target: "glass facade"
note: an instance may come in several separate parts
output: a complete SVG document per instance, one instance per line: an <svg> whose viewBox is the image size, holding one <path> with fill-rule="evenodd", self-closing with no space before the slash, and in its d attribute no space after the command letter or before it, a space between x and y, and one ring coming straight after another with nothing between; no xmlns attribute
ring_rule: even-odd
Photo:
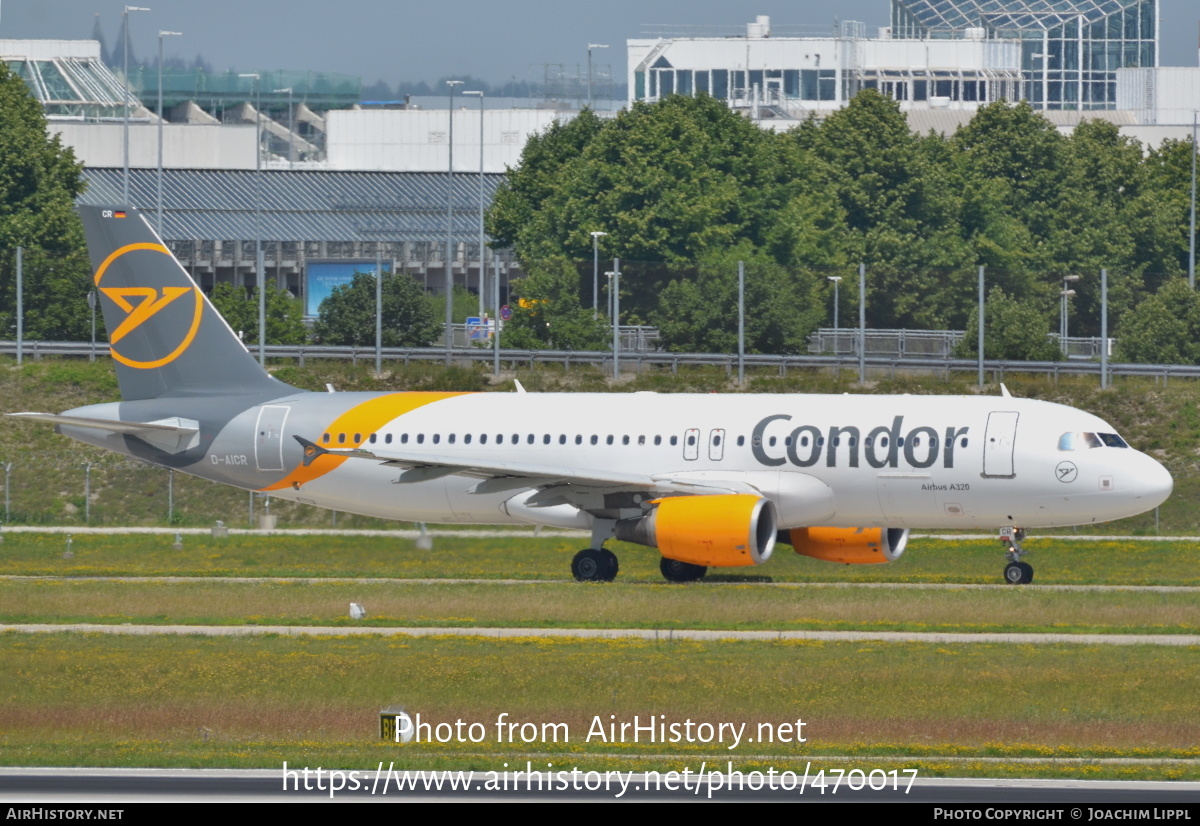
<svg viewBox="0 0 1200 826"><path fill-rule="evenodd" d="M892 0L892 37L900 39L961 38L967 29L981 30L985 38L1018 40L1021 50L1021 96L1038 109L1114 109L1116 104L1116 69L1157 67L1158 0Z"/></svg>
<svg viewBox="0 0 1200 826"><path fill-rule="evenodd" d="M98 59L64 57L51 60L34 60L17 57L4 57L5 65L25 81L34 95L42 104L47 115L53 117L96 119L121 117L124 112L124 88L119 78Z"/></svg>

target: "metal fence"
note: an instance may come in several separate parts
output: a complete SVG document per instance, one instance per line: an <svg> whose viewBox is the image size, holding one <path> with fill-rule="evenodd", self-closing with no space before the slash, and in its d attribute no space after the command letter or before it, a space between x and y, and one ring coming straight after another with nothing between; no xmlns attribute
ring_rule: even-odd
<svg viewBox="0 0 1200 826"><path fill-rule="evenodd" d="M641 352L623 350L618 354L622 372L640 372L644 367L670 368L674 373L682 366L713 366L723 368L730 376L738 370L738 355L732 354L674 353L653 351ZM954 373L976 373L979 361L970 359L867 355L864 360L867 371L874 375L886 374L893 378L904 371L949 376ZM543 364L570 365L594 365L611 370L613 354L609 351L501 350L499 361L509 370ZM1038 374L1056 377L1063 375L1100 375L1101 362L1073 358L1062 362L1041 362L984 360L984 369L994 380L1003 380L1006 373ZM820 368L857 370L859 358L854 354L822 355L758 355L744 356L746 368L768 368L784 377L789 370ZM330 359L373 362L376 352L374 347L306 346L266 346L267 358L293 360L302 365L309 359ZM1165 379L1200 377L1200 365L1110 364L1109 376L1146 376ZM24 342L23 353L26 358L57 357L89 357L93 351L88 342ZM418 362L444 362L448 356L445 348L381 348L381 357L385 361ZM492 363L495 356L489 347L464 347L451 350L450 359L457 364ZM0 355L16 354L16 341L0 341ZM99 358L107 355L107 346L97 343L95 353Z"/></svg>
<svg viewBox="0 0 1200 826"><path fill-rule="evenodd" d="M870 329L865 332L865 351L868 356L941 358L953 358L955 346L966 336L965 331L941 330L937 331ZM809 337L809 354L858 355L858 330L854 328L820 328ZM1068 357L1072 359L1100 359L1103 339L1096 337L1067 337L1066 342ZM1059 335L1051 333L1046 337L1057 344L1061 341ZM1115 338L1108 340L1109 354L1112 354Z"/></svg>

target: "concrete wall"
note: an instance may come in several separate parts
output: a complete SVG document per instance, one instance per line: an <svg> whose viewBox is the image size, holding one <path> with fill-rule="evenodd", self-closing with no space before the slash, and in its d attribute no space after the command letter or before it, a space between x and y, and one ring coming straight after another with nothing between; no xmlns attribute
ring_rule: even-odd
<svg viewBox="0 0 1200 826"><path fill-rule="evenodd" d="M253 125L228 125L222 126L175 124L164 124L163 129L163 165L167 168L213 169L255 169L255 129ZM124 167L123 132L122 123L81 123L52 121L49 125L50 132L60 134L64 144L74 149L77 157L87 165L101 167ZM130 166L140 168L157 168L158 126L153 124L131 123L129 127Z"/></svg>
<svg viewBox="0 0 1200 826"><path fill-rule="evenodd" d="M1200 67L1161 67L1151 68L1117 69L1117 108L1135 111L1139 123L1146 124L1169 125L1191 124L1194 110L1200 109Z"/></svg>
<svg viewBox="0 0 1200 826"><path fill-rule="evenodd" d="M365 110L337 110L328 112L326 138L327 168L341 170L444 172L448 165L449 112L445 110ZM483 163L485 173L500 173L517 164L528 136L547 128L557 119L569 119L576 113L529 109L521 110L485 110L483 122ZM456 109L454 113L454 166L456 172L480 172L480 114L477 100L473 108Z"/></svg>

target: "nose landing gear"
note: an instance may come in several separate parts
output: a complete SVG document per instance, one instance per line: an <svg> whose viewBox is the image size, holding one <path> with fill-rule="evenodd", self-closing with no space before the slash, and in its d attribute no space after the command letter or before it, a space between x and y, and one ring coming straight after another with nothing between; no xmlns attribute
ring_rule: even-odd
<svg viewBox="0 0 1200 826"><path fill-rule="evenodd" d="M1020 543L1025 537L1025 530L1012 527L1001 527L1000 532L1000 540L1007 548L1006 557L1008 561L1003 574L1005 582L1009 584L1028 584L1032 582L1034 573L1032 565L1021 561L1021 557L1027 552L1020 547Z"/></svg>

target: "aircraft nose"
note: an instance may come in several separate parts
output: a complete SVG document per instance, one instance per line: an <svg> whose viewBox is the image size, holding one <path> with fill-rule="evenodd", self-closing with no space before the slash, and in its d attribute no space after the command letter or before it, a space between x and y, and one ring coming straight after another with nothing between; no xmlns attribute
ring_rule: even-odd
<svg viewBox="0 0 1200 826"><path fill-rule="evenodd" d="M1147 508L1157 507L1169 497L1173 490L1173 478L1166 468L1156 460L1142 453L1142 460L1135 474L1134 485L1139 497Z"/></svg>

